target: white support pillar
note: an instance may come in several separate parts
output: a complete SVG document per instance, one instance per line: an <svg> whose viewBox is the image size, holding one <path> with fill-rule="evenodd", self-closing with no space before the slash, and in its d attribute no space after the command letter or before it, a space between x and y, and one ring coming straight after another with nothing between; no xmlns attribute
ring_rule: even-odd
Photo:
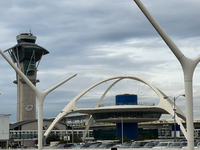
<svg viewBox="0 0 200 150"><path fill-rule="evenodd" d="M185 91L186 109L186 121L187 129L188 145L188 149L190 150L194 150L194 130L193 119L194 121L193 114L193 87L192 89L193 83L192 84L193 73L195 68L198 63L199 63L200 59L200 55L193 59L189 59L183 55L183 54L175 44L166 33L158 23L149 12L145 7L140 0L134 0L135 2L156 30L166 43L173 53L177 58L181 64L183 71L184 75Z"/></svg>
<svg viewBox="0 0 200 150"><path fill-rule="evenodd" d="M77 75L78 74L75 74L68 78L64 80L50 88L45 91L39 91L31 82L19 69L4 53L1 49L0 52L1 54L5 59L11 66L20 76L33 91L36 95L38 104L38 150L42 150L43 133L42 130L43 132L43 105L45 97L52 91L69 80Z"/></svg>

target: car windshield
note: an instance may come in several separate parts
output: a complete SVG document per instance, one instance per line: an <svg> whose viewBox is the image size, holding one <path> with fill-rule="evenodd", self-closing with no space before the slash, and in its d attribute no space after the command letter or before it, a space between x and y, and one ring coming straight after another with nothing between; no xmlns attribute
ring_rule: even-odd
<svg viewBox="0 0 200 150"><path fill-rule="evenodd" d="M98 143L97 144L93 144L88 147L92 148L97 147L101 144Z"/></svg>
<svg viewBox="0 0 200 150"><path fill-rule="evenodd" d="M102 145L98 146L99 148L106 147L108 145L106 144L100 144Z"/></svg>
<svg viewBox="0 0 200 150"><path fill-rule="evenodd" d="M148 143L147 143L143 146L153 146L155 144L150 142Z"/></svg>
<svg viewBox="0 0 200 150"><path fill-rule="evenodd" d="M77 145L73 147L75 147L76 148L84 146L82 145Z"/></svg>
<svg viewBox="0 0 200 150"><path fill-rule="evenodd" d="M123 145L119 144L117 144L111 147L115 148L120 147Z"/></svg>
<svg viewBox="0 0 200 150"><path fill-rule="evenodd" d="M126 147L131 145L133 143L129 142L128 142L123 144L122 143L121 147Z"/></svg>
<svg viewBox="0 0 200 150"><path fill-rule="evenodd" d="M86 144L81 147L88 147L93 144L95 143L86 143Z"/></svg>
<svg viewBox="0 0 200 150"><path fill-rule="evenodd" d="M133 142L131 146L140 146L141 144L141 142Z"/></svg>
<svg viewBox="0 0 200 150"><path fill-rule="evenodd" d="M158 146L168 146L168 143L166 143L162 142L164 143L160 143L156 146L160 147Z"/></svg>
<svg viewBox="0 0 200 150"><path fill-rule="evenodd" d="M65 144L60 144L56 147L64 147Z"/></svg>
<svg viewBox="0 0 200 150"><path fill-rule="evenodd" d="M180 142L174 142L170 144L169 147L178 146L182 145L181 144Z"/></svg>

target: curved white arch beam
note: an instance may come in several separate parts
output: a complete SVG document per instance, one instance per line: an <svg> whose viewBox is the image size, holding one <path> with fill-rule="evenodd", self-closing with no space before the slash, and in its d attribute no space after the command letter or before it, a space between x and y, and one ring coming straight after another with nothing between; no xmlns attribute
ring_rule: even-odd
<svg viewBox="0 0 200 150"><path fill-rule="evenodd" d="M43 135L42 137L43 123L43 105L45 97L52 91L69 80L77 75L78 74L75 74L68 78L64 80L50 88L45 91L39 91L32 83L19 69L4 53L1 49L0 52L1 54L5 59L11 66L19 75L26 83L31 89L35 94L37 98L38 106L38 149L41 150L42 150L42 141Z"/></svg>
<svg viewBox="0 0 200 150"><path fill-rule="evenodd" d="M96 108L98 108L102 101L105 96L110 89L117 83L123 79L124 78L121 78L117 80L112 84L110 85L101 97L95 107Z"/></svg>
<svg viewBox="0 0 200 150"><path fill-rule="evenodd" d="M164 98L165 95L164 95L154 86L150 84L150 83L143 79L135 76L117 76L115 77L111 77L103 80L91 86L80 93L68 104L67 105L55 119L47 130L44 135L45 136L47 137L50 132L57 122L64 117L64 116L70 114L68 113L79 112L77 111L82 109L77 107L76 106L76 101L77 101L86 93L93 88L102 83L110 80L117 79L119 79L113 83L106 91L102 96L102 97L97 104L99 104L99 103L105 95L113 85L120 81L120 80L125 79L127 78L136 80L146 84L160 97L160 101L161 101L158 106L158 107L163 109L170 113L171 115L171 111L173 111L172 107L169 104ZM88 126L90 125L89 123Z"/></svg>
<svg viewBox="0 0 200 150"><path fill-rule="evenodd" d="M86 137L87 134L90 127L93 122L94 119L91 114L90 117L86 126L85 131L83 135L83 136L82 140L85 141Z"/></svg>

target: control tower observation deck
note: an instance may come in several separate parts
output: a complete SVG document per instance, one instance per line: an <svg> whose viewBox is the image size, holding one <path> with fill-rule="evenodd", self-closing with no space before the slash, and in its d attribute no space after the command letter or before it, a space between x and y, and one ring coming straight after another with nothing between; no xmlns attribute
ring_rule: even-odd
<svg viewBox="0 0 200 150"><path fill-rule="evenodd" d="M41 59L43 55L50 53L44 48L36 44L35 45L36 40L36 36L35 35L34 37L32 33L22 33L16 37L17 41L18 44L6 50L7 51L8 51L13 62L17 64L17 66L29 79L36 87L36 83L40 81L37 79L37 69ZM35 94L17 73L16 75L16 79L13 83L17 84L17 122L21 121L28 120L36 119L36 98Z"/></svg>

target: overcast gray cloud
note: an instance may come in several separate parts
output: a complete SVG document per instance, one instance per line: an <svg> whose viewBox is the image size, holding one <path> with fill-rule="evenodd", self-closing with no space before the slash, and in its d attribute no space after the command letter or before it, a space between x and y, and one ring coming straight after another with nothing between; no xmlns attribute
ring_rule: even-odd
<svg viewBox="0 0 200 150"><path fill-rule="evenodd" d="M86 88L99 81L109 77L121 75L132 75L141 77L154 85L168 95L175 96L184 93L183 75L181 66L172 53L133 1L131 0L102 0L84 1L78 0L74 1L64 0L55 1L51 0L36 1L32 0L27 1L23 0L14 1L9 0L0 2L0 32L0 49L5 50L17 44L15 37L22 32L27 32L31 29L32 33L37 37L37 44L47 49L50 53L43 57L38 69L38 78L41 82L36 85L40 90L44 90L77 72L77 76L54 91L46 97L44 105L44 118L55 117L65 105L79 93ZM200 54L200 29L200 1L194 0L150 0L141 0L155 18L180 49L187 57L193 58ZM17 89L13 82L16 76L14 71L2 57L0 57L0 91L3 93L0 97L1 102L0 113L5 114L12 114L11 118L11 122L16 122L16 106L17 100L16 95ZM113 103L115 94L131 93L138 94L140 101L148 101L158 103L158 97L148 87L134 81L127 80L112 88L103 102ZM87 94L78 102L77 106L82 107L94 107L98 99L109 83L105 83L99 87L92 90ZM200 70L198 65L195 71L194 78L194 113L195 119L200 119L199 104L200 92ZM185 112L185 100L181 98L177 101L177 105Z"/></svg>

